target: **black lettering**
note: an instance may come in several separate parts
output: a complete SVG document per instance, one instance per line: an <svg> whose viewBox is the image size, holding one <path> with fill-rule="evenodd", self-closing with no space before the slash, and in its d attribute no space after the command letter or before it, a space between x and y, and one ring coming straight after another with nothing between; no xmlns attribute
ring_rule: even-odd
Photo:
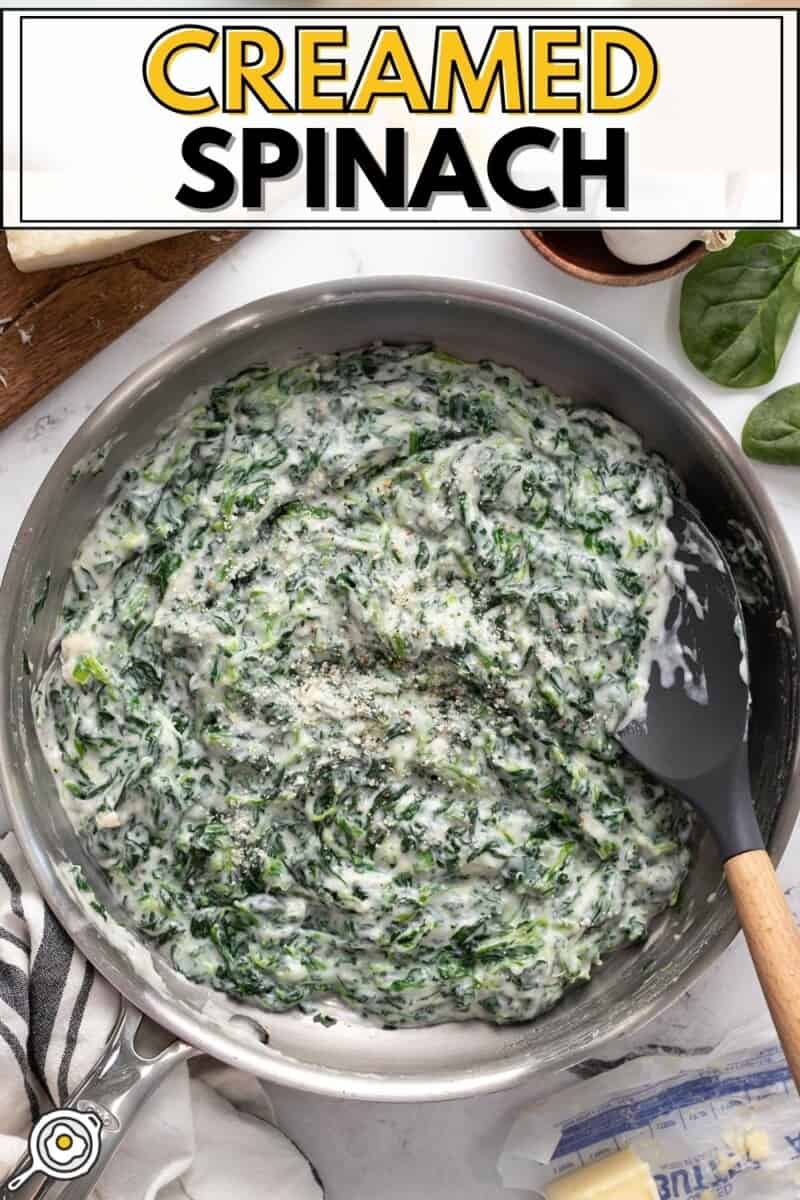
<svg viewBox="0 0 800 1200"><path fill-rule="evenodd" d="M589 177L606 179L606 206L612 208L625 208L627 204L627 132L623 129L610 129L606 131L606 158L588 159L584 157L584 132L579 129L566 129L563 136L563 203L565 208L582 208L584 203L584 180Z"/></svg>
<svg viewBox="0 0 800 1200"><path fill-rule="evenodd" d="M336 131L336 207L354 209L358 207L358 171L362 173L376 193L386 208L402 208L405 203L406 181L406 131L401 128L388 128L385 132L385 167L380 165L357 130L347 128Z"/></svg>
<svg viewBox="0 0 800 1200"><path fill-rule="evenodd" d="M246 128L243 132L243 148L242 155L243 203L246 208L262 209L264 205L263 196L263 181L290 177L300 162L300 147L295 137L287 131L279 129ZM262 157L264 147L272 145L278 153L272 161L265 163Z"/></svg>
<svg viewBox="0 0 800 1200"><path fill-rule="evenodd" d="M194 129L183 140L181 151L184 162L192 169L211 181L213 186L208 190L202 190L183 183L175 197L178 202L192 208L206 211L220 208L230 203L236 192L236 180L234 174L223 164L205 155L205 148L212 145L227 151L234 139L232 134L219 128L207 126Z"/></svg>
<svg viewBox="0 0 800 1200"><path fill-rule="evenodd" d="M312 128L307 131L306 154L306 202L308 207L312 209L327 209L327 131L323 128Z"/></svg>
<svg viewBox="0 0 800 1200"><path fill-rule="evenodd" d="M552 151L558 139L553 131L537 126L513 130L500 138L490 152L487 163L487 172L490 184L495 191L505 202L522 209L529 210L550 208L557 203L557 198L550 187L530 189L521 187L512 180L510 170L512 159L521 150L532 147Z"/></svg>
<svg viewBox="0 0 800 1200"><path fill-rule="evenodd" d="M409 201L409 209L429 209L434 196L440 193L461 194L471 209L488 207L476 174L458 131L454 129L439 129L436 134L424 163ZM445 174L445 167L449 164L453 167L453 174Z"/></svg>

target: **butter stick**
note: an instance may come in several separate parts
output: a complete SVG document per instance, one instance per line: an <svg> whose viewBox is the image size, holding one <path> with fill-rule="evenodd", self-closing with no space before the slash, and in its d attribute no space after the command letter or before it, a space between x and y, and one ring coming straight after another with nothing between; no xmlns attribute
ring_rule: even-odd
<svg viewBox="0 0 800 1200"><path fill-rule="evenodd" d="M545 1189L545 1200L657 1200L657 1191L649 1167L631 1149L625 1149L588 1166L581 1168L550 1183Z"/></svg>

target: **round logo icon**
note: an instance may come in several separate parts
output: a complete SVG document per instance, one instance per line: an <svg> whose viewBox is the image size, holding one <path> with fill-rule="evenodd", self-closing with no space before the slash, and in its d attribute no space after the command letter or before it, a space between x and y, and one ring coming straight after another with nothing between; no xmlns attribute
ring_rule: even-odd
<svg viewBox="0 0 800 1200"><path fill-rule="evenodd" d="M100 1118L96 1113L67 1109L56 1109L45 1114L36 1122L29 1139L30 1164L7 1184L9 1191L17 1190L33 1173L40 1172L55 1179L68 1180L85 1175L96 1162L100 1152L102 1124Z"/></svg>

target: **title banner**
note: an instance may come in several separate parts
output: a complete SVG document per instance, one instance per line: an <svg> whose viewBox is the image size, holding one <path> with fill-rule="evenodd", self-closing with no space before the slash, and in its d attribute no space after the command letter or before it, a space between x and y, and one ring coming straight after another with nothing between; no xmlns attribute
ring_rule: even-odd
<svg viewBox="0 0 800 1200"><path fill-rule="evenodd" d="M653 225L717 227L798 225L798 13L778 10L687 11L535 10L224 10L143 11L6 12L3 16L3 218L5 226L392 225Z"/></svg>

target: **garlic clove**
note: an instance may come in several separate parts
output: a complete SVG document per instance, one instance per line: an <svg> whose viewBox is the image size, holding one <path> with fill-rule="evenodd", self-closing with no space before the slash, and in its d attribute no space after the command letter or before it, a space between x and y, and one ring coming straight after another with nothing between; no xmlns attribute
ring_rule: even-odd
<svg viewBox="0 0 800 1200"><path fill-rule="evenodd" d="M702 233L702 238L707 250L714 252L728 247L733 244L736 236L736 231L730 230L704 230Z"/></svg>
<svg viewBox="0 0 800 1200"><path fill-rule="evenodd" d="M622 261L635 265L648 265L658 263L673 257L694 241L702 241L708 250L719 250L731 244L735 236L732 231L691 229L639 229L621 228L601 230L601 234L609 251Z"/></svg>

